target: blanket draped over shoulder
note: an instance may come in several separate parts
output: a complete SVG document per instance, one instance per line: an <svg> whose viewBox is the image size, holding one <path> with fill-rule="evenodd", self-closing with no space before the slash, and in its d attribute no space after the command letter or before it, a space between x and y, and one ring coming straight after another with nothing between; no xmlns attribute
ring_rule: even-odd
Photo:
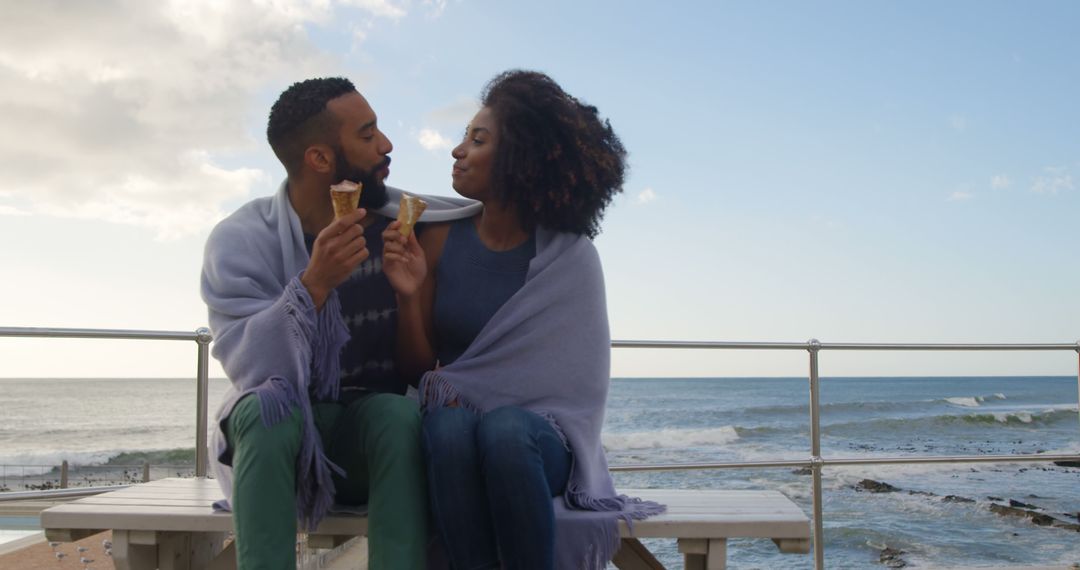
<svg viewBox="0 0 1080 570"><path fill-rule="evenodd" d="M619 547L617 520L641 519L664 511L663 505L616 494L600 439L610 375L610 337L602 270L596 249L586 237L537 229L537 252L529 267L524 285L495 314L464 353L451 364L425 374L420 385L420 398L425 410L440 407L456 399L461 406L483 413L507 405L521 406L547 419L573 452L573 463L565 494L556 500L556 568L603 568Z"/></svg>
<svg viewBox="0 0 1080 570"><path fill-rule="evenodd" d="M227 509L232 490L231 460L223 429L236 402L252 393L259 398L264 423L270 427L298 409L303 419L301 447L297 460L297 513L303 525L313 529L333 505L334 489L330 472L339 469L326 458L313 422L310 399L331 400L338 396L340 377L340 351L349 339L336 291L330 293L322 309L318 311L300 279L310 260L299 219L290 202L285 182L274 196L253 200L217 225L206 242L200 292L209 310L209 323L214 336L212 355L220 361L232 385L217 413L210 453L215 472L226 498L218 507ZM445 221L478 213L480 204L461 199L424 196L429 205L420 221ZM402 191L388 187L389 203L377 213L394 218Z"/></svg>

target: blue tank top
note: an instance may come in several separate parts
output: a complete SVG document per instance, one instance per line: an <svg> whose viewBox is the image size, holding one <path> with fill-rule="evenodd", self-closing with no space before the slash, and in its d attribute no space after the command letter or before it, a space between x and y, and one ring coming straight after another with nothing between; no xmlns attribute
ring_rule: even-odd
<svg viewBox="0 0 1080 570"><path fill-rule="evenodd" d="M535 233L524 243L508 251L491 251L480 241L473 218L457 220L451 225L436 270L436 285L433 316L437 347L436 354L440 364L445 365L459 358L499 308L523 286L530 262L535 255Z"/></svg>

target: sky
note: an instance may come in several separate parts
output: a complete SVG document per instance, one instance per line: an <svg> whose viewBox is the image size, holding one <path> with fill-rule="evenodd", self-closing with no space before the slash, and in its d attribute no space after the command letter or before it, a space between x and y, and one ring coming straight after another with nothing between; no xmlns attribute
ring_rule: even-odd
<svg viewBox="0 0 1080 570"><path fill-rule="evenodd" d="M699 2L402 0L62 1L4 2L0 40L0 326L194 330L207 322L197 288L204 242L213 224L248 200L272 194L285 173L265 142L265 117L278 94L293 82L315 76L348 76L368 99L394 145L392 185L422 193L451 195L449 150L461 136L487 80L509 68L540 69L610 120L629 152L629 176L596 241L604 266L614 339L825 342L1073 343L1080 340L1080 223L1080 35L1080 4L1068 1ZM0 377L181 377L195 374L194 343L0 339ZM823 352L820 373L835 376L1077 374L1076 352L972 353ZM806 352L617 350L613 352L613 377L806 375Z"/></svg>

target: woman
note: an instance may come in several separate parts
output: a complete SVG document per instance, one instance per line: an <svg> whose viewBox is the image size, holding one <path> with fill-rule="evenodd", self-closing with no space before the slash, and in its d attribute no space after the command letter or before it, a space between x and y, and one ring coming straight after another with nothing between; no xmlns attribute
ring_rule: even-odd
<svg viewBox="0 0 1080 570"><path fill-rule="evenodd" d="M384 269L399 299L399 348L403 373L423 374L420 387L432 513L453 568L602 568L618 548L617 518L642 518L661 511L662 506L615 495L600 440L609 376L610 344L602 272L593 243L605 207L622 187L626 152L608 122L599 119L596 108L577 101L543 73L511 70L494 78L483 91L483 106L467 128L464 141L454 149L453 186L458 193L483 203L482 212L473 218L427 229L420 238L402 238L394 223L386 230ZM555 516L555 510L591 511L589 516Z"/></svg>

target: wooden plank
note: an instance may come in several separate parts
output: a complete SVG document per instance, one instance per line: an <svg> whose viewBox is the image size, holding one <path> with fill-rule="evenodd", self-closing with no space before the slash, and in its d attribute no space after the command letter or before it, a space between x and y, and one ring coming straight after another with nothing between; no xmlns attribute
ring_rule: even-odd
<svg viewBox="0 0 1080 570"><path fill-rule="evenodd" d="M620 570L664 570L663 566L647 548L638 540L634 538L623 538L619 549L611 562Z"/></svg>
<svg viewBox="0 0 1080 570"><path fill-rule="evenodd" d="M764 490L709 490L621 489L621 493L667 504L668 512L632 524L632 528L623 521L619 522L620 535L624 537L679 537L687 539L703 539L733 537L772 538L783 549L804 553L810 537L809 520L799 507L779 492ZM217 482L209 479L168 478L126 488L52 507L42 512L42 526L52 532L74 532L78 529L98 529L103 526L123 530L150 529L175 532L226 532L232 530L231 514L213 511L211 504L223 497ZM366 534L367 517L352 515L333 515L324 520L315 534L354 536Z"/></svg>

